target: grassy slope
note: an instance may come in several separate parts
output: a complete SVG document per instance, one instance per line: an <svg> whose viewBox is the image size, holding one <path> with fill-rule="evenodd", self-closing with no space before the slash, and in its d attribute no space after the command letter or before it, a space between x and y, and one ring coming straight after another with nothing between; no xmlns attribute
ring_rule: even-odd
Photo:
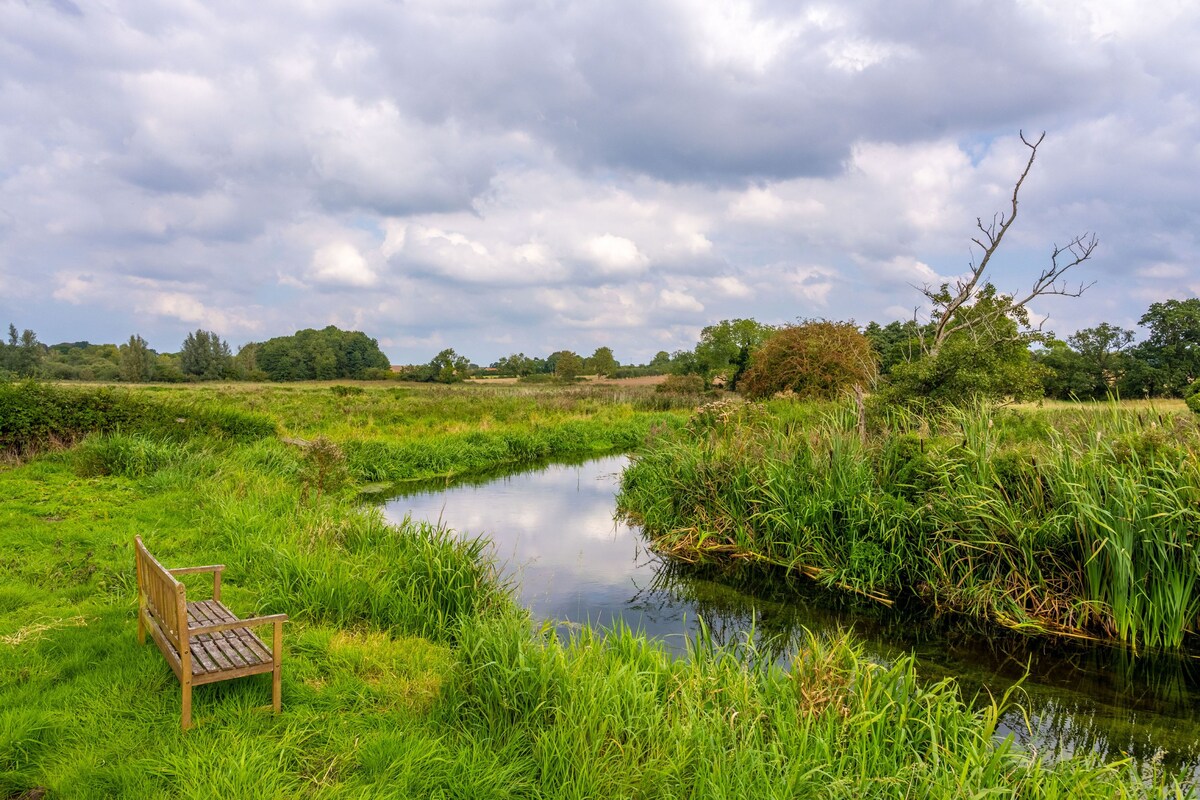
<svg viewBox="0 0 1200 800"><path fill-rule="evenodd" d="M569 647L535 634L500 589L476 545L419 525L397 530L342 498L302 492L298 451L274 439L239 444L202 437L179 443L120 435L0 470L0 719L0 797L45 785L58 797L528 797L965 796L991 788L998 796L1111 797L1143 792L1122 770L1071 763L1048 769L991 742L994 710L968 713L949 685L918 690L909 661L884 669L867 664L847 641L818 642L788 675L770 667L750 672L728 654L701 652L691 661L672 660L658 646L625 632L600 640L586 632ZM178 731L179 688L155 647L136 645L131 538L140 532L168 565L225 562L225 600L240 613L286 611L283 715L268 714L269 686L264 676L201 688L196 693L197 730ZM125 474L95 476L106 462ZM153 458L114 457L144 450ZM203 595L204 578L189 582Z"/></svg>

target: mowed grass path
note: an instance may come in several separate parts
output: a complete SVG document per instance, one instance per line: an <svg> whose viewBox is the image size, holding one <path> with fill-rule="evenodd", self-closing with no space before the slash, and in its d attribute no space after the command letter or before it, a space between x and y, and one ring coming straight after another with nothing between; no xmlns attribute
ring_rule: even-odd
<svg viewBox="0 0 1200 800"><path fill-rule="evenodd" d="M788 673L768 665L746 668L747 655L700 648L690 660L673 659L657 645L625 630L600 638L588 630L566 645L534 629L499 584L483 544L423 525L389 526L346 493L312 491L301 449L274 438L237 442L211 437L161 440L126 430L0 470L0 798L47 786L53 797L279 797L349 798L464 797L1113 797L1167 794L1144 785L1127 765L1043 764L993 740L996 708L968 711L950 684L919 688L911 660L884 667L867 663L849 640L815 641ZM179 731L179 686L155 647L136 643L132 538L140 533L167 566L225 562L224 600L238 612L286 612L282 715L269 713L269 679L263 676L196 689L196 730ZM291 427L281 411L281 426L301 436L333 432L319 421ZM644 413L613 402L612 415ZM473 414L494 418L482 398ZM306 396L324 405L324 387ZM204 577L188 582L203 597Z"/></svg>

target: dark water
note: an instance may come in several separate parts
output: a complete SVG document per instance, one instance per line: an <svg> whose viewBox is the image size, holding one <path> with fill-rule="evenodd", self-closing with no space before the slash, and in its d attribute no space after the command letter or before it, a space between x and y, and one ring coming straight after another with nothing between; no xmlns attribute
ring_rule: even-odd
<svg viewBox="0 0 1200 800"><path fill-rule="evenodd" d="M559 464L475 483L426 488L389 500L383 507L388 518L439 521L460 532L486 535L517 586L519 598L537 618L556 621L563 629L583 623L607 625L620 620L682 653L703 619L718 643L744 642L750 635L761 650L783 660L809 630L819 634L852 628L870 658L882 663L913 653L923 680L956 679L965 697L1001 695L1024 676L1022 703L1007 714L1001 725L1025 746L1054 757L1090 749L1108 760L1129 757L1200 775L1200 660L1190 657L1136 657L1122 649L1026 638L959 619L932 619L821 591L809 582L755 571L753 575L667 563L647 549L639 531L614 519L615 495L626 457L615 456L574 464Z"/></svg>

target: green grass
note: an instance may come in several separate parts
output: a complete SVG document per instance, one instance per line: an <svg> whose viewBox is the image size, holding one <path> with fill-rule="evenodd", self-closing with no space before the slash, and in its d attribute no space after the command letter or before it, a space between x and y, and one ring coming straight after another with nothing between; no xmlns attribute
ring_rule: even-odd
<svg viewBox="0 0 1200 800"><path fill-rule="evenodd" d="M244 441L208 434L165 440L153 431L125 430L88 439L77 449L46 452L0 470L0 798L47 786L53 797L483 798L698 797L1091 797L1166 796L1171 785L1165 776L1142 776L1126 763L1104 766L1082 759L1049 765L993 738L998 707L968 708L950 683L921 686L912 659L872 665L849 639L812 640L787 672L747 647L723 648L701 641L689 659L673 659L660 645L620 628L604 635L586 628L566 644L532 627L499 581L482 543L422 524L386 525L376 511L354 504L346 490L312 491L301 450L274 438ZM197 688L194 731L179 731L179 687L156 647L136 645L132 536L140 535L167 566L225 562L224 600L240 614L286 612L282 715L269 714L270 681L263 676ZM286 431L314 436L334 430L290 428L285 416L277 420ZM205 596L205 576L187 579L194 596Z"/></svg>
<svg viewBox="0 0 1200 800"><path fill-rule="evenodd" d="M766 406L730 406L698 413L683 432L661 436L639 454L624 478L620 507L643 524L660 549L682 558L744 558L795 569L834 586L889 602L905 598L993 620L1024 631L1110 639L1139 647L1177 649L1200 630L1200 460L1197 456L1200 432L1193 417L1113 404L1039 411L987 409L960 412L932 421L897 413L865 440L859 438L852 409L775 402Z"/></svg>

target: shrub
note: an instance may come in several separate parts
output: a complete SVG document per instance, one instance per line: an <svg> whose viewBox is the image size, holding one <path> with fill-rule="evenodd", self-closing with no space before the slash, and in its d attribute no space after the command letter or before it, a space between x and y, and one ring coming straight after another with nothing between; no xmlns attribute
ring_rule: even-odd
<svg viewBox="0 0 1200 800"><path fill-rule="evenodd" d="M1200 380L1196 380L1184 390L1184 397L1187 407L1194 413L1200 414Z"/></svg>
<svg viewBox="0 0 1200 800"><path fill-rule="evenodd" d="M749 398L763 398L782 392L790 392L801 399L832 399L856 385L865 386L875 378L878 368L877 357L868 339L850 322L833 322L821 320L804 322L783 328L773 334L752 354L750 366L738 386Z"/></svg>
<svg viewBox="0 0 1200 800"><path fill-rule="evenodd" d="M655 387L655 392L669 394L698 394L704 391L704 380L698 375L668 375L664 381Z"/></svg>

